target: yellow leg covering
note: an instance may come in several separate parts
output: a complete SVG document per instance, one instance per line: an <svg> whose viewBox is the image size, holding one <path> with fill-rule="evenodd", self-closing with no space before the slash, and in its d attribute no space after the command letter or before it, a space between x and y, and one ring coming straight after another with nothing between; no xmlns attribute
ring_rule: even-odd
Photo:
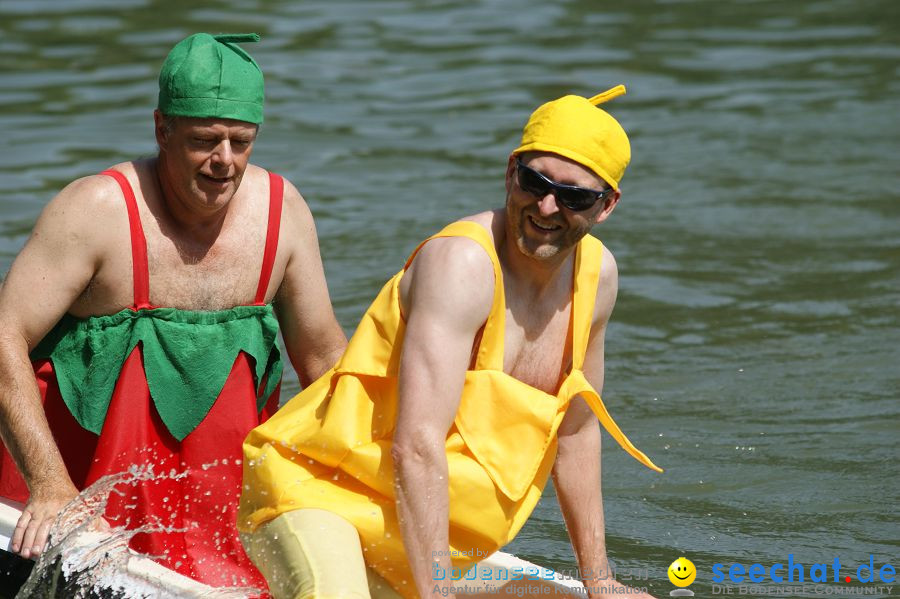
<svg viewBox="0 0 900 599"><path fill-rule="evenodd" d="M402 599L388 583L376 573L367 568L363 559L358 533L353 525L332 512L316 509L300 509L285 513L260 527L252 534L241 534L241 539L248 555L264 576L275 599Z"/></svg>

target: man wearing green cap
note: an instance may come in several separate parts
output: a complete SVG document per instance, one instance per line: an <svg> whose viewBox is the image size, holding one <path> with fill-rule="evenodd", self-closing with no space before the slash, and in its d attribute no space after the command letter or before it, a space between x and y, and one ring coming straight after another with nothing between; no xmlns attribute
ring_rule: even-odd
<svg viewBox="0 0 900 599"><path fill-rule="evenodd" d="M639 591L628 591L608 574L600 483L600 423L629 454L651 469L662 471L630 442L610 416L599 394L604 379L604 332L617 294L617 270L612 254L588 232L611 215L620 197L619 182L630 159L629 139L617 121L596 105L625 92L622 85L590 99L568 95L536 109L506 166L506 207L464 218L422 243L374 301L335 368L286 404L277 415L251 432L244 445L244 487L237 521L250 557L262 569L276 598L337 597L449 597L455 588L481 582L498 587L504 579L483 571L458 574L513 540L535 506L551 473L588 596L647 597Z"/></svg>
<svg viewBox="0 0 900 599"><path fill-rule="evenodd" d="M237 43L257 41L259 36L195 34L173 47L160 72L158 108L154 114L158 157L122 163L68 185L45 209L0 290L0 430L6 450L0 456L0 496L26 502L11 548L27 558L41 553L57 512L81 490L106 474L129 471L134 475L111 496L105 519L119 525L152 529L133 538L131 545L178 572L215 586L266 586L244 553L234 527L241 472L240 445L247 433L277 409L282 366L277 337L280 322L289 356L304 386L331 368L347 343L332 311L310 210L292 184L248 162L263 118L263 76L256 62Z"/></svg>

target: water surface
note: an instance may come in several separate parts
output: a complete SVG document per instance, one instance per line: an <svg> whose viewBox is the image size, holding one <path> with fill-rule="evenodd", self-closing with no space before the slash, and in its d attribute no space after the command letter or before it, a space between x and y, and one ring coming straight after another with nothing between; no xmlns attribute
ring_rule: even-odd
<svg viewBox="0 0 900 599"><path fill-rule="evenodd" d="M618 4L577 0L549 3L532 0L324 2L252 1L224 11L219 3L139 0L5 0L0 6L0 126L6 135L0 169L0 270L5 272L44 204L67 182L122 160L153 153L152 122L158 67L171 44L193 31L259 31L264 41L249 49L266 72L268 105L254 161L291 179L305 195L315 214L332 297L342 325L350 332L372 298L418 241L460 216L501 204L505 161L530 111L543 102L570 92L588 96L623 82L629 93L608 106L631 134L634 158L623 183L623 198L612 218L594 231L618 257L621 291L608 335L605 401L629 437L667 470L663 476L646 471L609 441L604 444L604 494L609 554L621 568L646 568L654 595L668 594L667 566L685 554L700 570L694 590L708 595L712 564L797 561L848 564L898 562L898 434L900 251L897 160L900 135L900 4L890 1L841 0L712 2L647 0ZM550 488L535 515L509 550L543 564L570 570L575 562ZM291 373L285 385L288 396L299 388Z"/></svg>

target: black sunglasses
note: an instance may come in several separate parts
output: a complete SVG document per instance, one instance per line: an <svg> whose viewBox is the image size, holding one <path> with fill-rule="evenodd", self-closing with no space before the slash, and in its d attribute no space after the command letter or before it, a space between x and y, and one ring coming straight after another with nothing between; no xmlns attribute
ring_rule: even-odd
<svg viewBox="0 0 900 599"><path fill-rule="evenodd" d="M522 190L536 197L541 198L552 192L557 202L572 211L583 211L593 207L598 200L606 200L614 190L611 188L601 191L581 187L562 184L553 181L537 171L525 165L517 157L516 162L518 183Z"/></svg>

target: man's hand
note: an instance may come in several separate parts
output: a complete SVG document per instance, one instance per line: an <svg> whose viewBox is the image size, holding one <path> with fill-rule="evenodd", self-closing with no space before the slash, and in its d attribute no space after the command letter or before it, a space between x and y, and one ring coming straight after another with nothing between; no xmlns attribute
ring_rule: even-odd
<svg viewBox="0 0 900 599"><path fill-rule="evenodd" d="M16 525L11 544L11 549L25 558L35 558L41 554L45 548L50 529L62 508L78 495L78 491L68 479L63 483L59 483L46 488L36 487L33 491Z"/></svg>
<svg viewBox="0 0 900 599"><path fill-rule="evenodd" d="M558 500L581 572L609 572L605 541L605 527L601 489L601 435L597 418L583 398L579 396L573 399L558 431L558 449L553 471L553 478ZM598 393L602 391L605 371L604 356L605 330L614 306L618 287L617 268L612 254L604 247L601 259L601 269L594 307L591 330L583 368L586 378ZM623 596L611 590L625 586L608 577L596 578L586 576L583 580L590 599ZM649 597L642 593L632 593L628 597Z"/></svg>
<svg viewBox="0 0 900 599"><path fill-rule="evenodd" d="M46 418L29 353L74 303L88 285L103 262L111 232L124 230L127 239L127 218L121 208L121 195L115 182L108 176L91 176L70 184L45 208L25 246L12 264L6 279L0 288L0 436L29 487L30 498L18 522L12 538L12 550L27 558L40 554L44 549L50 528L61 508L79 493L69 477Z"/></svg>

